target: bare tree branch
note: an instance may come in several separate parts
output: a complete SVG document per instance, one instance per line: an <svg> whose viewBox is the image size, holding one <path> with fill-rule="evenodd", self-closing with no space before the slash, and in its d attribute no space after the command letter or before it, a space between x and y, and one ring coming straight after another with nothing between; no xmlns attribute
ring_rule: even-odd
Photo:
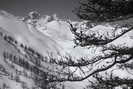
<svg viewBox="0 0 133 89"><path fill-rule="evenodd" d="M81 78L82 77L76 76L78 77L68 78L58 78L54 80L50 81L51 82L57 82L70 81L72 82L77 81L82 81L97 73L99 73L107 70L113 67L114 65L128 62L129 61L133 58L133 56L131 56L125 60L117 61L116 58L117 60L117 55L114 59L114 61L112 62L113 63L103 68L100 68L95 70L91 73L86 76Z"/></svg>

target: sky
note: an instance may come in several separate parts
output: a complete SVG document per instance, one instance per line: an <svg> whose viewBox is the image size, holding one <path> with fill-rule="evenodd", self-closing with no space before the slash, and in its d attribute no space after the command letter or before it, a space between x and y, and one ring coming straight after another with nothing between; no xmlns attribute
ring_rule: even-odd
<svg viewBox="0 0 133 89"><path fill-rule="evenodd" d="M63 18L69 18L73 20L77 20L78 19L76 15L73 12L72 14L72 10L74 10L74 8L78 6L78 1L80 0L0 0L0 9L4 10L8 12L17 16L24 16L28 14L28 12L34 11L38 11L41 15L50 15L57 14L58 17Z"/></svg>

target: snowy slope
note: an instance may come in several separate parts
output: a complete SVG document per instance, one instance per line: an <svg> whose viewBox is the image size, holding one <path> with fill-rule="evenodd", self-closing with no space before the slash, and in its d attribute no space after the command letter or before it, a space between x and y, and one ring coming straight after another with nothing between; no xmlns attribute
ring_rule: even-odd
<svg viewBox="0 0 133 89"><path fill-rule="evenodd" d="M44 55L46 55L48 51L49 52L55 53L55 56L58 52L59 53L63 55L67 55L71 54L71 55L76 57L78 56L80 57L84 55L84 54L88 54L86 49L81 47L73 48L75 44L73 42L73 36L69 29L69 24L64 21L59 21L55 20L48 22L47 22L43 19L46 22L42 22L42 20L41 18L38 22L39 26L35 28L35 27L30 24L28 24L20 20L19 20L14 16L4 11L1 11L0 14L0 27L4 29L10 33L17 41L33 48L38 51ZM45 19L47 19L46 17Z"/></svg>
<svg viewBox="0 0 133 89"><path fill-rule="evenodd" d="M18 50L14 45L5 40L6 39L2 36L4 35L7 34L5 35L10 34L4 30L5 29L0 28L0 32L2 35L0 35L0 88L3 89L23 89L22 86L25 86L25 88L31 88L36 87L35 84L35 83L32 79L25 76L26 75L18 74L21 73L25 70L24 69L19 67L20 66L15 66L15 65L13 62L12 64L9 57L9 59L5 57L8 57L3 55L5 55L5 53L9 53L13 55L15 55L19 57L23 57L24 59L24 57Z"/></svg>
<svg viewBox="0 0 133 89"><path fill-rule="evenodd" d="M32 58L33 55L30 56L19 46L22 44L33 49L43 55L47 55L47 52L51 52L55 54L53 55L59 54L63 55L67 55L71 54L76 56L79 54L82 56L79 51L80 51L80 48L76 49L73 48L74 45L72 39L73 39L73 35L71 33L69 29L69 25L65 22L61 21L61 22L54 20L56 21L51 21L45 24L41 22L41 24L44 26L37 28L36 28L30 24L27 23L8 13L4 11L0 11L0 32L5 35L8 36L12 37L16 41L15 45L13 44L7 43L9 42L4 39L3 34L0 38L0 82L0 88L5 89L3 88L7 87L10 89L23 89L23 87L25 87L29 89L33 89L33 88L37 87L36 83L34 80L35 75L33 76L32 77L31 72L29 69L25 69L24 66L20 66L19 62L18 64L17 64L11 61L14 56L20 58L25 59L23 60L27 61L33 65L36 65L31 62L34 61L29 59L34 59L34 57ZM41 62L41 69L43 69L43 70L49 65L45 64L47 63ZM6 53L8 54L7 58L4 58L2 54ZM51 65L51 69L53 70L57 67L52 67ZM1 72L1 70L6 70L6 72ZM41 29L39 28L44 28L46 26L47 29ZM3 61L6 59L7 61L8 62ZM68 86L72 84L67 84ZM27 54L28 58L25 55ZM11 55L11 60L10 58Z"/></svg>
<svg viewBox="0 0 133 89"><path fill-rule="evenodd" d="M31 72L28 71L30 70L25 70L25 68L21 66L19 66L11 61L10 57L12 54L14 59L14 55L19 58L23 58L26 61L33 64L30 59L25 58L26 53L25 52L20 46L22 44L28 47L30 47L34 49L36 51L45 56L46 54L47 56L47 52L51 52L55 54L53 55L59 54L63 55L67 55L71 54L73 56L83 56L84 49L80 48L76 48L76 49L73 48L74 44L72 40L73 40L73 36L70 31L69 29L69 25L66 22L62 21L51 21L45 24L43 22L44 27L36 28L30 24L18 19L14 16L4 11L0 11L0 32L5 35L12 37L15 41L16 39L16 45L8 43L3 37L2 35L0 38L0 55L1 59L0 60L1 68L5 68L3 69L9 72L4 72L8 75L2 75L0 78L0 88L7 87L10 89L22 89L22 87L25 87L31 89L34 87L37 87L34 80L35 79L29 78L30 75L31 77ZM7 53L9 58L4 58L3 55L3 53ZM47 65L42 62L42 69L47 66ZM44 28L46 26L47 29L41 29L40 31L40 28ZM25 75L20 75L20 73L25 73ZM3 61L6 59L7 59L7 62ZM31 56L28 57L32 57L32 54ZM70 83L68 86L71 85ZM3 71L2 74L4 74ZM52 68L53 69L56 67ZM1 70L0 72L1 74Z"/></svg>
<svg viewBox="0 0 133 89"><path fill-rule="evenodd" d="M37 52L31 48L17 42L14 38L10 36L10 33L5 30L1 28L0 29L0 88L3 89L45 89L44 87L46 86L44 82L47 77L46 71L47 72L52 73L53 76L55 74L52 71L55 71L55 68L58 68L51 65L47 64L43 61L43 57ZM51 71L47 70L48 66L50 70L53 70ZM39 88L40 87L42 88Z"/></svg>
<svg viewBox="0 0 133 89"><path fill-rule="evenodd" d="M74 48L75 45L73 41L74 37L75 36L71 33L70 29L70 25L65 21L59 20L54 20L49 22L45 22L45 23L39 20L37 24L40 24L38 25L40 26L36 25L38 26L36 27L38 31L42 32L43 34L48 36L60 45L57 46L59 46L64 49L62 50L65 51L67 55L70 55L77 58L84 56L88 56L89 51L85 48L81 47L78 47Z"/></svg>
<svg viewBox="0 0 133 89"><path fill-rule="evenodd" d="M38 51L44 55L45 55L47 51L51 52L55 52L55 53L60 51L62 48L58 46L55 45L59 45L56 42L49 37L36 30L36 29L31 26L29 26L23 22L19 20L14 16L9 14L9 13L2 11L0 13L0 27L4 29L12 35L17 41L26 45L29 46L33 47L34 49Z"/></svg>

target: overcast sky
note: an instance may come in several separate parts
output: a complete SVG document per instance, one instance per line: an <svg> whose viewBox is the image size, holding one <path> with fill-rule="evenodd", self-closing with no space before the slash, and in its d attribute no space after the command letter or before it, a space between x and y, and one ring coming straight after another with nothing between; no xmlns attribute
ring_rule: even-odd
<svg viewBox="0 0 133 89"><path fill-rule="evenodd" d="M5 10L15 15L24 16L29 12L32 11L36 10L37 11L42 14L47 15L51 15L56 13L59 17L64 18L64 17L68 17L74 20L78 19L77 18L76 15L73 14L72 11L78 4L78 1L80 0L0 0L0 9Z"/></svg>

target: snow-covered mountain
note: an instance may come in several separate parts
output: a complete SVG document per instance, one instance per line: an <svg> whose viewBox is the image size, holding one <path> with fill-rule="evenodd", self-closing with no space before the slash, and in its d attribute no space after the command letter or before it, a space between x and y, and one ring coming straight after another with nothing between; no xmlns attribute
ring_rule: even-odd
<svg viewBox="0 0 133 89"><path fill-rule="evenodd" d="M14 37L17 41L33 48L38 51L44 55L46 55L47 52L52 52L56 54L56 53L65 54L70 53L68 54L83 56L85 49L80 47L74 48L73 37L72 33L70 31L69 24L64 21L54 19L50 21L47 19L53 18L57 18L52 16L47 17L47 15L45 18L41 18L37 21L36 26L33 25L34 23L33 20L29 19L27 21L23 21L19 20L14 16L4 11L1 11L0 14L0 27L4 29L8 32L10 33L10 35ZM80 53L79 51L80 49ZM33 22L33 24L32 23Z"/></svg>
<svg viewBox="0 0 133 89"><path fill-rule="evenodd" d="M57 55L67 56L71 56L74 58L86 57L87 56L91 57L91 55L97 55L95 54L94 54L89 50L85 48L79 47L74 48L75 45L73 41L74 36L71 32L70 30L70 26L67 22L60 19L55 15L51 16L41 16L36 12L30 12L29 15L22 18L21 19L9 13L4 11L0 11L0 88L4 89L40 89L38 88L37 88L39 83L38 84L35 80L36 76L36 70L30 71L33 67L34 69L36 65L39 65L39 70L43 70L41 72L43 75L45 70L46 73L45 67L49 66L41 60L38 60L41 62L37 63L36 64L36 60L40 59L45 56L47 56L51 52L53 56L57 57ZM90 30L99 32L99 33L103 34L109 31L113 27L99 25L89 30L89 32L88 33L86 29L86 34L90 34ZM69 89L83 89L81 88L85 83L83 82L79 83L72 83L71 85L70 81L66 86ZM129 46L129 40L132 47L133 42L131 39L127 40L128 39L124 37L119 39L121 41L116 41L115 44L123 44L127 43ZM87 29L84 23L87 23L85 22L71 22L80 29L82 29L80 27ZM22 61L24 62L22 63L27 63L31 67L26 67L18 63ZM52 65L51 69L55 69ZM132 33L130 33L131 35L132 37ZM128 37L129 39L129 36L125 36Z"/></svg>
<svg viewBox="0 0 133 89"><path fill-rule="evenodd" d="M43 54L43 55L47 53L45 52L48 51L48 50L54 52L58 51L62 49L61 47L57 47L56 45L58 45L55 41L46 35L43 34L30 25L29 26L25 23L22 21L18 20L15 16L11 15L10 14L3 11L1 11L0 20L0 27L4 29L8 32L9 32L11 36L15 38L19 43L22 43L33 48Z"/></svg>
<svg viewBox="0 0 133 89"><path fill-rule="evenodd" d="M64 21L57 19L56 15L51 16L39 17L38 19L34 18L31 18L32 15L25 18L21 19L9 13L4 11L0 11L0 88L5 89L40 89L36 87L38 87L39 82L37 83L35 79L36 77L38 80L38 76L36 76L36 71L37 70L43 70L39 72L45 75L44 71L46 72L45 68L48 66L48 67L50 67L41 60L39 61L39 65L38 63L37 61L42 57L46 56L50 53L56 57L58 55L64 55L68 56L70 55L74 57L81 57L87 53L85 49L80 47L74 48L73 37L74 37L72 33L70 32L69 28L69 24ZM67 85L72 87L71 84L67 84ZM56 68L51 66L53 70ZM40 66L38 67L35 66L38 65ZM36 70L34 70L33 68L37 69ZM28 65L28 67L25 66ZM70 89L70 87L67 88Z"/></svg>

